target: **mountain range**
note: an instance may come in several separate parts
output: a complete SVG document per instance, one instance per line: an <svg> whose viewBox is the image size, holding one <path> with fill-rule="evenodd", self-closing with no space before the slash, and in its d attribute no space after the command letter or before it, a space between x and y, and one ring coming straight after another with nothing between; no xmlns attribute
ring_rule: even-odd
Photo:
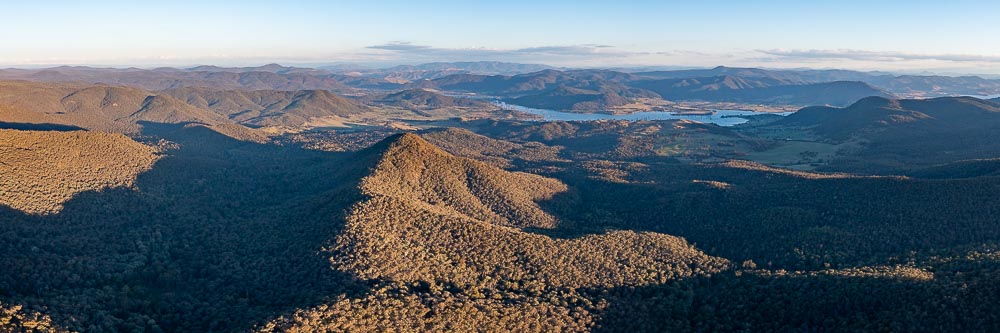
<svg viewBox="0 0 1000 333"><path fill-rule="evenodd" d="M382 80L393 83L403 84L416 81L440 78L445 76L457 74L498 75L513 75L541 71L555 68L544 65L509 63L488 61L481 61L477 62L439 62L414 65L401 65L392 67L376 69L347 69L332 67L319 67L338 73Z"/></svg>
<svg viewBox="0 0 1000 333"><path fill-rule="evenodd" d="M846 106L863 97L926 97L962 95L989 96L1000 94L1000 81L971 76L964 77L896 75L878 72L861 72L842 70L778 70L720 67L705 69L627 73L601 69L557 70L546 66L488 62L436 63L359 71L289 67L273 64L256 67L229 68L213 66L200 66L188 68L124 69L63 66L45 69L0 69L0 78L52 82L81 82L131 86L153 91L193 87L223 90L327 90L350 95L421 88L460 93L471 93L508 99L523 98L514 102L530 107L588 112L601 111L645 98L659 98L675 101L703 101L807 106L812 105Z"/></svg>
<svg viewBox="0 0 1000 333"><path fill-rule="evenodd" d="M0 79L17 80L27 80L43 82L80 82L130 86L148 90L160 90L190 87L237 90L328 90L348 93L353 90L340 82L340 76L327 73L314 73L310 71L298 72L294 70L283 70L281 66L265 66L261 68L224 68L212 66L203 66L185 70L172 68L142 69L133 68L123 69L61 66L53 68L28 70L20 69L9 69L0 71Z"/></svg>
<svg viewBox="0 0 1000 333"><path fill-rule="evenodd" d="M634 73L635 75L658 79L676 79L702 77L727 76L757 79L766 79L787 84L796 84L819 83L837 81L861 81L893 94L906 97L937 97L953 95L971 95L986 96L1000 93L1000 80L985 79L977 76L904 75L898 75L882 72L862 72L846 70L775 70L752 68L737 68L721 66L709 69L643 72Z"/></svg>

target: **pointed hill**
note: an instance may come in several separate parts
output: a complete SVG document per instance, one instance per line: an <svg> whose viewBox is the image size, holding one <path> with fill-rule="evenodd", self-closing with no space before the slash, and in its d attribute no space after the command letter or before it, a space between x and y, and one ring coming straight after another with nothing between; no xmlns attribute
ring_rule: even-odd
<svg viewBox="0 0 1000 333"><path fill-rule="evenodd" d="M550 198L557 193L566 191L566 186L555 180L525 173L509 172L472 160L453 156L414 134L400 134L376 145L375 149L385 147L380 162L375 171L362 185L363 192L374 193L423 202L452 210L458 214L500 225L523 227L554 228L556 224L555 218L541 210L534 201Z"/></svg>
<svg viewBox="0 0 1000 333"><path fill-rule="evenodd" d="M707 256L679 238L663 234L617 231L574 239L558 239L525 231L521 227L558 228L558 219L542 210L537 203L567 190L567 186L556 180L526 173L510 172L472 160L453 156L413 134L401 134L389 138L359 153L355 160L375 161L370 174L361 181L360 190L367 197L353 208L344 230L332 248L334 265L337 269L354 272L362 279L385 279L404 283L427 282L474 289L501 286L528 286L534 281L544 281L551 286L566 287L637 285L662 282L681 277L716 271L728 265L725 260Z"/></svg>

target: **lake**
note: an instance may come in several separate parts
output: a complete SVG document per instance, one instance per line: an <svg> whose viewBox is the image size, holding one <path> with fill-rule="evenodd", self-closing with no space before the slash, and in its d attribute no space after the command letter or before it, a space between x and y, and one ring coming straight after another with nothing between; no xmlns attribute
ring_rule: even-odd
<svg viewBox="0 0 1000 333"><path fill-rule="evenodd" d="M745 123L749 120L739 117L766 114L772 114L784 116L792 112L762 112L742 110L714 110L714 114L702 115L691 115L657 111L649 112L640 112L618 115L598 113L582 113L564 112L552 110L531 108L499 102L498 106L506 110L517 111L541 116L543 121L584 121L607 120L626 120L630 121L649 120L672 120L683 119L726 126L731 126Z"/></svg>

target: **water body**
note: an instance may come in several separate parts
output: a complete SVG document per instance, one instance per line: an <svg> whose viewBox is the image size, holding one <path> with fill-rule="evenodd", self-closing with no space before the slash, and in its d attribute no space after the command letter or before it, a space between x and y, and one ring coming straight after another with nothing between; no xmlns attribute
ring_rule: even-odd
<svg viewBox="0 0 1000 333"><path fill-rule="evenodd" d="M615 115L599 113L576 113L542 109L535 109L501 102L496 104L506 110L523 112L541 116L543 121L584 121L607 120L625 120L629 121L652 120L673 120L682 119L715 124L722 126L731 126L746 123L748 119L740 117L766 114L785 116L792 112L762 112L742 110L714 110L713 114L698 115L680 114L656 111L648 112L641 112L619 115Z"/></svg>

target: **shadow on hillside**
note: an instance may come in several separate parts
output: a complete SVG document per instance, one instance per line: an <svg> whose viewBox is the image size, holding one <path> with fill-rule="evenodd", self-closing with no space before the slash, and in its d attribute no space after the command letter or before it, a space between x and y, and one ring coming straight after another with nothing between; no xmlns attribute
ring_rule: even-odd
<svg viewBox="0 0 1000 333"><path fill-rule="evenodd" d="M787 175L733 168L663 163L644 161L652 167L637 183L620 183L594 179L585 171L575 168L556 175L570 186L571 190L539 203L543 209L565 221L558 229L530 231L560 238L576 238L613 229L658 232L682 237L706 253L738 262L750 259L763 268L805 270L885 264L904 264L917 255L957 255L1000 239L1000 223L984 207L1000 207L1000 179L988 178L942 181L926 181L888 178L808 179ZM715 188L693 180L709 180L727 184L728 188Z"/></svg>
<svg viewBox="0 0 1000 333"><path fill-rule="evenodd" d="M82 131L86 129L77 126L57 124L45 123L18 123L0 122L0 129L8 129L32 131Z"/></svg>
<svg viewBox="0 0 1000 333"><path fill-rule="evenodd" d="M5 268L0 280L0 300L5 304L21 304L49 315L58 326L89 331L134 331L241 332L295 309L313 307L341 294L354 295L366 289L351 277L333 270L320 249L340 231L346 209L359 198L355 186L361 174L342 167L349 155L243 142L225 137L205 127L146 123L144 133L178 143L180 148L166 153L152 169L138 176L136 190L124 189L84 192L65 203L63 211L54 216L36 216L0 206L0 267Z"/></svg>
<svg viewBox="0 0 1000 333"><path fill-rule="evenodd" d="M595 332L833 332L915 331L996 332L1000 327L996 319L995 300L1000 290L996 288L997 277L986 274L976 283L966 281L968 290L953 282L899 279L882 277L834 276L827 275L766 277L747 273L738 276L731 271L708 277L687 278L660 285L592 290L587 292L608 300L608 305L595 326Z"/></svg>

